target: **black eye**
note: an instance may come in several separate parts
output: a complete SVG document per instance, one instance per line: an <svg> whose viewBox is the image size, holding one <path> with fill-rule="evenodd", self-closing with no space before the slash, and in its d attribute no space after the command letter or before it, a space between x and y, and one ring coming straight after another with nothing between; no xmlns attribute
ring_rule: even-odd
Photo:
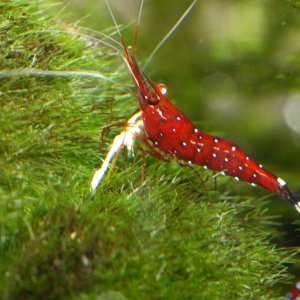
<svg viewBox="0 0 300 300"><path fill-rule="evenodd" d="M156 93L150 92L146 98L146 99L148 103L153 105L158 103L160 99L158 95Z"/></svg>

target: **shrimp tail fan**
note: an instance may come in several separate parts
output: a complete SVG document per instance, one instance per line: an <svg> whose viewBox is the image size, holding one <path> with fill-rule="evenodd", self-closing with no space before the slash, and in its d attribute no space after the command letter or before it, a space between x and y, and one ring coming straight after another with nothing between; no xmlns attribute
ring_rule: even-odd
<svg viewBox="0 0 300 300"><path fill-rule="evenodd" d="M289 203L290 205L294 206L296 210L300 213L300 197L297 196L290 192L290 191L287 186L284 186L283 188L278 191L278 195L283 199Z"/></svg>

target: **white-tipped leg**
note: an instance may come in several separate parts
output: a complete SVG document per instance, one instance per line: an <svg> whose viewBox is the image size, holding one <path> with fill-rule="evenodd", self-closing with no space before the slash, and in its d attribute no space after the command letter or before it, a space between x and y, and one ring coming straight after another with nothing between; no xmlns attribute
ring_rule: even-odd
<svg viewBox="0 0 300 300"><path fill-rule="evenodd" d="M96 189L103 177L108 168L110 163L112 159L116 154L123 146L124 136L124 130L123 132L115 137L110 149L102 165L94 174L91 184L91 189L94 190Z"/></svg>
<svg viewBox="0 0 300 300"><path fill-rule="evenodd" d="M295 206L296 210L300 213L300 201L296 203Z"/></svg>
<svg viewBox="0 0 300 300"><path fill-rule="evenodd" d="M140 111L133 115L127 122L128 126L121 133L115 137L108 153L102 165L94 174L91 184L91 190L95 190L98 186L103 177L106 172L113 157L125 146L128 150L128 154L131 155L133 150L133 146L135 141L135 137L141 133L143 126L143 121L138 119L142 116Z"/></svg>

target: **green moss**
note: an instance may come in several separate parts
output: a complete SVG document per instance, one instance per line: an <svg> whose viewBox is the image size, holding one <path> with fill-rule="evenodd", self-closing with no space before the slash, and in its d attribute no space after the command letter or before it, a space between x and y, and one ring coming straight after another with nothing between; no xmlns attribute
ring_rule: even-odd
<svg viewBox="0 0 300 300"><path fill-rule="evenodd" d="M261 201L228 196L225 179L219 182L219 192L214 191L212 183L207 185L208 192L203 191L198 179L188 170L147 157L146 180L141 184L142 157L139 153L133 161L120 154L117 166L111 176L107 176L94 196L89 191L89 183L92 175L104 156L108 145L102 145L103 154L99 155L99 133L104 125L129 116L137 105L124 86L128 71L112 73L118 58L105 48L87 48L85 43L73 35L62 33L44 1L28 5L23 0L0 3L1 66L0 123L0 275L0 293L7 299L217 299L274 299L282 295L274 288L277 283L286 282L285 264L292 253L283 249L277 249L270 244ZM17 76L15 71L25 67L43 70L94 70L117 81L120 85L89 77ZM105 141L111 141L112 134L121 129L115 128Z"/></svg>

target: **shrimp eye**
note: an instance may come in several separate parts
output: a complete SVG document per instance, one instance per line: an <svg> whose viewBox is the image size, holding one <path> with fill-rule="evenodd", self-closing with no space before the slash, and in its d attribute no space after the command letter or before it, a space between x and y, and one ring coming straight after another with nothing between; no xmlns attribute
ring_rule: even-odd
<svg viewBox="0 0 300 300"><path fill-rule="evenodd" d="M158 95L156 93L152 92L150 92L146 98L146 99L148 103L153 105L158 103L160 99Z"/></svg>
<svg viewBox="0 0 300 300"><path fill-rule="evenodd" d="M161 83L162 84L158 84L157 86L160 91L163 95L166 95L167 93L167 86L166 85Z"/></svg>

